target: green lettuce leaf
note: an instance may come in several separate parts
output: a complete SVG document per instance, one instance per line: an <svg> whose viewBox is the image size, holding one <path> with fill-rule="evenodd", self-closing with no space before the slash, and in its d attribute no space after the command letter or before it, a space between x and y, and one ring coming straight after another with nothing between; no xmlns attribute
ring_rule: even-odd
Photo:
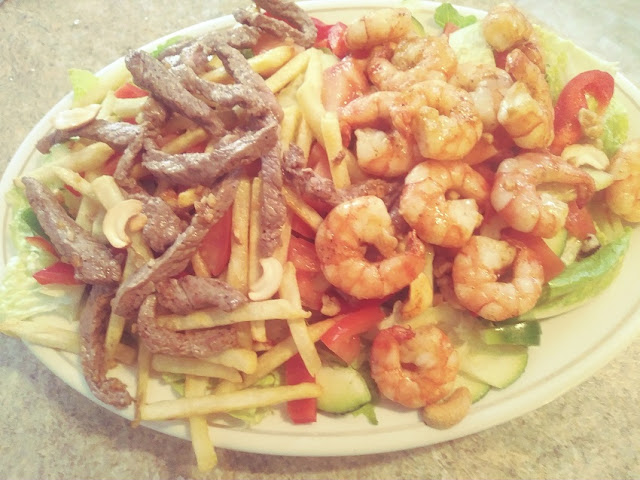
<svg viewBox="0 0 640 480"><path fill-rule="evenodd" d="M443 3L437 7L434 14L434 20L436 24L443 28L447 23L451 23L461 28L468 26L476 22L477 18L472 15L465 16L460 14L452 4L448 3Z"/></svg>

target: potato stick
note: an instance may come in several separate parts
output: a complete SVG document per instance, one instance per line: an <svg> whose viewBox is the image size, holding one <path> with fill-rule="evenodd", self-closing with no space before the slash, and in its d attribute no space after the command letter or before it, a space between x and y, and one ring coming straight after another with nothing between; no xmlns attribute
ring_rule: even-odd
<svg viewBox="0 0 640 480"><path fill-rule="evenodd" d="M141 97L137 98L116 98L112 106L112 113L121 119L135 118L141 110L144 105L147 101L149 97Z"/></svg>
<svg viewBox="0 0 640 480"><path fill-rule="evenodd" d="M310 50L305 50L305 51L295 56L269 77L266 81L267 86L271 89L272 92L277 93L287 85L294 81L296 77L299 77L307 67L310 56Z"/></svg>
<svg viewBox="0 0 640 480"><path fill-rule="evenodd" d="M105 209L109 209L124 200L124 196L120 188L115 181L114 177L107 175L101 175L92 181L91 184L96 197Z"/></svg>
<svg viewBox="0 0 640 480"><path fill-rule="evenodd" d="M321 50L321 59L322 69L323 71L329 68L340 61L339 60L334 54Z"/></svg>
<svg viewBox="0 0 640 480"><path fill-rule="evenodd" d="M255 351L247 348L229 348L209 357L203 358L202 360L216 364L223 365L250 374L256 371L257 363L257 355Z"/></svg>
<svg viewBox="0 0 640 480"><path fill-rule="evenodd" d="M351 183L347 166L344 160L345 156L340 129L339 121L336 112L326 112L321 122L322 135L324 140L324 144L329 161L329 165L333 181L337 189L348 187Z"/></svg>
<svg viewBox="0 0 640 480"><path fill-rule="evenodd" d="M259 279L261 271L259 253L259 241L261 229L260 224L261 178L254 178L252 182L251 193L249 224L248 272L249 288ZM266 328L262 319L256 319L250 323L251 338L254 342L267 342Z"/></svg>
<svg viewBox="0 0 640 480"><path fill-rule="evenodd" d="M108 320L105 338L105 363L109 366L111 366L115 357L116 352L123 334L126 322L125 318L111 312Z"/></svg>
<svg viewBox="0 0 640 480"><path fill-rule="evenodd" d="M67 168L54 165L52 168L56 176L64 183L76 190L84 196L94 199L96 198L90 183L86 180L78 173Z"/></svg>
<svg viewBox="0 0 640 480"><path fill-rule="evenodd" d="M151 366L151 361L152 355L151 353L144 343L140 342L138 346L137 377L137 382L134 419L131 425L135 426L139 425L141 418L141 408L146 402Z"/></svg>
<svg viewBox="0 0 640 480"><path fill-rule="evenodd" d="M350 181L355 184L360 183L370 178L371 178L360 166L357 162L356 156L349 149L344 149L343 151L345 155L344 159L344 163L346 164L349 175Z"/></svg>
<svg viewBox="0 0 640 480"><path fill-rule="evenodd" d="M117 99L114 94L114 91L111 90L106 93L105 97L101 103L100 109L96 117L98 119L113 120L113 108L115 103Z"/></svg>
<svg viewBox="0 0 640 480"><path fill-rule="evenodd" d="M83 195L75 219L76 223L87 232L91 232L94 221L98 214L98 213L102 208L98 201L87 197Z"/></svg>
<svg viewBox="0 0 640 480"><path fill-rule="evenodd" d="M242 381L242 377L238 371L230 367L212 363L201 359L186 357L180 357L162 354L154 354L151 362L151 366L155 371L162 372L196 375L201 377L218 378L225 379L231 382L238 383Z"/></svg>
<svg viewBox="0 0 640 480"><path fill-rule="evenodd" d="M307 398L317 398L322 392L322 388L314 383L301 383L296 385L265 388L251 388L240 391L216 395L209 395L193 398L182 398L174 400L167 400L141 405L141 420L166 420L189 417L195 415L205 415L267 406L279 404L292 400Z"/></svg>
<svg viewBox="0 0 640 480"><path fill-rule="evenodd" d="M0 323L0 333L15 337L32 344L38 345L68 352L78 354L80 353L80 338L78 333L73 331L62 328L49 325L44 322L23 320L24 321L7 320ZM135 362L136 354L135 350L129 346L124 344L118 344L115 355L115 358L122 363L131 365Z"/></svg>
<svg viewBox="0 0 640 480"><path fill-rule="evenodd" d="M299 107L296 97L297 90L301 86L304 81L304 74L300 74L284 88L279 92L277 96L277 100L280 105L283 109L294 105Z"/></svg>
<svg viewBox="0 0 640 480"><path fill-rule="evenodd" d="M249 244L249 235L251 192L251 180L247 177L243 177L238 184L236 194L232 208L232 237L230 258L227 271L226 280L231 286L237 289L246 295L249 290L248 268Z"/></svg>
<svg viewBox="0 0 640 480"><path fill-rule="evenodd" d="M190 207L194 205L195 203L201 199L206 188L202 186L197 186L195 187L191 187L179 193L177 199L178 203L178 207L183 208Z"/></svg>
<svg viewBox="0 0 640 480"><path fill-rule="evenodd" d="M283 66L293 57L295 50L293 46L287 45L283 45L265 51L248 59L248 62L252 69L264 77L268 77ZM224 67L219 67L203 74L202 78L208 81L216 83L230 83L234 80L229 76Z"/></svg>
<svg viewBox="0 0 640 480"><path fill-rule="evenodd" d="M113 155L114 150L106 144L101 142L96 142L76 151L66 153L62 155L54 161L41 166L29 172L29 176L46 183L50 182L56 178L55 174L51 167L56 166L62 167L77 172L84 172L98 169Z"/></svg>
<svg viewBox="0 0 640 480"><path fill-rule="evenodd" d="M281 125L280 141L284 150L288 149L295 136L297 127L301 116L299 107L296 104L283 108L284 116Z"/></svg>
<svg viewBox="0 0 640 480"><path fill-rule="evenodd" d="M313 50L311 54L305 75L305 80L296 93L296 97L300 106L303 117L306 121L315 138L324 146L324 141L321 128L321 121L326 111L322 103L321 97L322 81L322 53L318 50Z"/></svg>
<svg viewBox="0 0 640 480"><path fill-rule="evenodd" d="M284 186L282 192L287 206L310 227L316 232L323 220L322 216L319 214L298 195L295 191L291 190L288 186Z"/></svg>
<svg viewBox="0 0 640 480"><path fill-rule="evenodd" d="M202 472L210 471L217 465L217 457L211 437L206 417L201 415L189 416L190 434L193 448L196 458L198 469ZM192 375L187 375L185 379L185 398L201 397L207 394L209 379Z"/></svg>
<svg viewBox="0 0 640 480"><path fill-rule="evenodd" d="M187 149L192 147L207 140L209 136L207 132L202 128L198 127L187 131L165 144L162 148L162 152L173 154L184 153Z"/></svg>
<svg viewBox="0 0 640 480"><path fill-rule="evenodd" d="M191 263L196 276L206 278L211 277L211 274L200 253L197 252L193 254L191 259Z"/></svg>
<svg viewBox="0 0 640 480"><path fill-rule="evenodd" d="M313 134L306 119L302 116L299 123L297 135L295 140L295 144L302 150L304 156L305 162L303 166L306 166L306 161L308 160L312 143L314 139Z"/></svg>
<svg viewBox="0 0 640 480"><path fill-rule="evenodd" d="M236 384L229 382L221 382L215 389L216 392L228 392L248 387L253 385L265 376L283 364L298 352L296 345L292 337L288 337L280 342L264 353L259 356L255 372L246 376L241 384ZM308 332L311 339L314 342L318 341L323 334L336 322L332 319L327 319L308 326Z"/></svg>
<svg viewBox="0 0 640 480"><path fill-rule="evenodd" d="M321 361L313 341L310 336L305 320L297 318L287 320L292 337L296 346L309 373L313 376L317 373L321 366ZM286 262L284 266L283 277L280 287L279 294L281 298L288 300L294 305L302 308L299 289L296 278L296 270L292 262Z"/></svg>
<svg viewBox="0 0 640 480"><path fill-rule="evenodd" d="M308 318L311 313L295 307L288 301L281 299L271 299L266 301L250 302L230 312L226 312L217 308L213 308L196 311L186 315L168 314L158 316L157 321L158 325L173 330L186 330L207 328L257 320L265 320L295 318Z"/></svg>

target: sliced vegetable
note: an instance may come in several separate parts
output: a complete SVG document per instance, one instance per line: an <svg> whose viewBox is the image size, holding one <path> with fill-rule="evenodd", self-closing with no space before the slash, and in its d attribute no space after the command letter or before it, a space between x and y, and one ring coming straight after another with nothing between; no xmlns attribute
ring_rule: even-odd
<svg viewBox="0 0 640 480"><path fill-rule="evenodd" d="M486 383L471 377L463 372L458 372L452 390L454 391L460 387L464 387L468 388L471 394L471 399L474 404L482 398L490 391L491 387L490 385Z"/></svg>
<svg viewBox="0 0 640 480"><path fill-rule="evenodd" d="M69 285L78 285L82 283L74 277L75 272L73 267L71 264L59 261L33 274L36 281L42 285L54 284Z"/></svg>
<svg viewBox="0 0 640 480"><path fill-rule="evenodd" d="M287 402L287 411L291 420L297 424L312 423L316 421L317 417L317 398L306 398L304 399L292 400ZM296 354L285 363L285 375L287 385L296 385L302 383L315 381L314 377L309 373L300 355Z"/></svg>
<svg viewBox="0 0 640 480"><path fill-rule="evenodd" d="M324 366L317 372L316 381L322 388L323 392L317 400L317 409L331 413L341 414L354 411L371 401L372 397L371 393L365 380L358 370L348 366Z"/></svg>
<svg viewBox="0 0 640 480"><path fill-rule="evenodd" d="M540 345L541 329L539 322L535 321L529 321L503 325L499 325L494 327L482 329L480 334L483 341L489 345L504 345L508 344L517 345Z"/></svg>
<svg viewBox="0 0 640 480"><path fill-rule="evenodd" d="M565 224L568 233L574 236L580 240L584 240L589 235L596 235L596 229L592 217L587 207L579 207L575 201L571 201L569 204L569 212Z"/></svg>
<svg viewBox="0 0 640 480"><path fill-rule="evenodd" d="M565 266L557 254L547 245L542 238L525 233L517 231L513 229L506 229L502 231L502 238L508 242L517 245L522 245L533 251L542 265L544 271L545 283L558 275L564 270Z"/></svg>
<svg viewBox="0 0 640 480"><path fill-rule="evenodd" d="M232 222L232 214L230 208L217 223L213 225L205 236L200 246L198 251L209 271L214 276L218 276L224 271L229 261L231 250Z"/></svg>
<svg viewBox="0 0 640 480"><path fill-rule="evenodd" d="M479 341L467 344L460 356L460 370L475 379L497 388L505 388L517 380L525 370L528 360L528 351L526 346L514 345L489 345Z"/></svg>
<svg viewBox="0 0 640 480"><path fill-rule="evenodd" d="M320 272L320 261L316 252L315 245L310 241L296 236L292 236L289 243L288 260L292 262L296 268L296 271L315 272Z"/></svg>
<svg viewBox="0 0 640 480"><path fill-rule="evenodd" d="M465 16L459 13L453 5L449 3L443 3L435 9L434 16L434 20L436 24L443 28L449 23L461 28L468 26L476 22L477 18L473 15Z"/></svg>
<svg viewBox="0 0 640 480"><path fill-rule="evenodd" d="M133 83L128 82L119 87L114 93L114 97L124 99L129 98L139 98L148 96L149 94L147 91L133 84Z"/></svg>
<svg viewBox="0 0 640 480"><path fill-rule="evenodd" d="M322 92L321 93L323 105L327 111L335 111L339 108L342 107L357 97L362 96L368 88L368 81L361 66L351 57L347 57L326 69L323 74Z"/></svg>
<svg viewBox="0 0 640 480"><path fill-rule="evenodd" d="M58 257L58 253L52 243L48 240L41 236L31 236L24 238L28 243L41 249L47 252L56 257Z"/></svg>

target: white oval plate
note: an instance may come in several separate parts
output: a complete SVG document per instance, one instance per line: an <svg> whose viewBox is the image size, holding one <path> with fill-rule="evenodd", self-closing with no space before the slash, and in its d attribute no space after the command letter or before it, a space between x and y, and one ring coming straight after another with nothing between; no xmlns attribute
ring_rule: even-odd
<svg viewBox="0 0 640 480"><path fill-rule="evenodd" d="M293 425L278 411L253 428L211 427L216 445L233 450L279 455L322 456L338 456L396 451L434 444L472 434L510 420L542 406L588 378L631 342L640 329L640 290L636 289L637 275L635 266L640 264L640 230L635 230L629 252L619 275L613 285L588 304L567 314L542 322L542 346L530 348L529 366L517 382L503 391L493 391L472 407L469 415L459 425L447 430L436 430L425 427L416 411L406 411L389 404L376 408L380 425L372 426L362 417L334 417L320 414L317 423L303 426ZM118 410L95 399L86 385L76 356L37 346L30 346L33 353L48 368L71 387L102 406L126 418L133 419L133 408ZM71 97L69 93L37 124L24 141L9 164L0 184L0 191L4 195L12 185L12 179L29 169L39 154L35 151L35 143L50 130L52 116L71 105ZM340 21L347 22L372 9L401 3L387 0L351 0L347 6L328 1L301 2L312 14L329 23ZM640 92L623 76L618 73L616 80L617 88L630 116L631 136L640 136ZM227 29L235 23L232 17L226 16L199 24L168 35L142 48L149 50L176 35L198 35L214 29ZM172 436L189 439L185 421L145 423L148 427ZM4 201L0 206L0 218L4 234L2 244L2 269L13 252L8 240L8 224L10 214ZM428 27L433 24L432 15L438 2L411 2L415 15ZM170 388L154 379L150 385L149 398L155 400L174 398ZM132 393L136 390L134 370L119 368L110 373L123 379ZM485 12L459 7L461 13L483 16ZM121 59L103 70L113 69Z"/></svg>

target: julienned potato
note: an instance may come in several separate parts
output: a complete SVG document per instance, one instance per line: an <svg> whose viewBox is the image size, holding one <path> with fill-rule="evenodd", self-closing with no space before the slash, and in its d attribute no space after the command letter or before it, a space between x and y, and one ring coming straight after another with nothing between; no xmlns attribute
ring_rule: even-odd
<svg viewBox="0 0 640 480"><path fill-rule="evenodd" d="M462 16L447 3L436 9L435 20L445 31L428 35L407 9L378 9L349 24L323 25L289 2L255 2L272 16L248 9L234 14L243 27L194 39L177 39L149 54L135 51L126 57L126 67L101 79L74 69L74 107L54 118L55 131L37 144L46 157L42 165L18 180L9 197L15 213L11 234L19 254L8 265L2 300L12 320L0 324L3 332L42 345L80 353L86 379L97 398L121 407L131 402L126 385L106 373L115 362L137 365L136 421L188 417L199 468L206 470L216 465L207 422L224 414L256 422L270 405L286 403L289 416L296 424L315 421L317 408L336 414L352 411L377 424L374 408L379 394L406 407L421 409L425 423L438 429L454 426L491 387L505 388L519 378L527 364L528 346L540 343L538 319L564 312L607 287L615 275L627 250L637 191L632 167L638 156L638 142L626 141L627 118L613 94L613 77L577 48L558 48L559 39L535 26L510 5L499 5L482 20ZM184 398L152 403L147 396L149 378L161 373ZM84 261L87 245L116 262L108 275ZM92 291L79 312L79 330L75 319L83 290ZM584 72L564 68L584 61ZM59 318L47 315L55 301Z"/></svg>

